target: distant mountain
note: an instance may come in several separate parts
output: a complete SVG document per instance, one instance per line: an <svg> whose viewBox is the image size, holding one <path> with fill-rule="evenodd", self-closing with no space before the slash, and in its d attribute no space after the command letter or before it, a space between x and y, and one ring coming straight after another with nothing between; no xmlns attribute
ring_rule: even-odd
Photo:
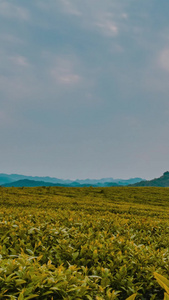
<svg viewBox="0 0 169 300"><path fill-rule="evenodd" d="M20 180L9 183L7 183L1 186L8 187L31 187L46 186L55 186L55 184L42 181L38 181L26 179L22 179L24 180Z"/></svg>
<svg viewBox="0 0 169 300"><path fill-rule="evenodd" d="M106 186L110 184L115 183L118 185L127 186L127 185L136 183L143 180L142 178L134 178L123 180L125 179L119 179L107 178L104 178L100 179L90 179L80 180L78 179L75 181L81 184L98 185L104 186L106 183Z"/></svg>
<svg viewBox="0 0 169 300"><path fill-rule="evenodd" d="M58 183L56 184L48 182L25 179L22 179L24 180L20 180L8 183L2 185L0 186L7 187L38 187L43 186L47 187L52 186L58 186L67 187L65 186L74 187L89 187L90 185L88 184L80 184L77 182L73 182L68 185L67 183L66 185ZM114 183L108 183L110 182L106 183L105 182L104 186L119 186L118 184ZM92 185L92 186L96 187L103 186L103 184L94 184L96 185Z"/></svg>
<svg viewBox="0 0 169 300"><path fill-rule="evenodd" d="M8 175L2 174L0 174L0 185L5 183L9 183L12 182L12 177L11 179Z"/></svg>
<svg viewBox="0 0 169 300"><path fill-rule="evenodd" d="M97 179L86 179L82 180L78 179L74 181L69 179L65 180L52 177L48 177L28 176L24 175L12 174L10 175L1 173L0 176L0 185L7 186L15 186L18 184L24 184L24 186L26 186L25 184L29 184L27 186L74 186L78 187L87 186L98 186L102 187L107 186L124 186L138 182L144 180L141 178L134 178L126 180L120 179L107 178ZM27 182L23 180L25 180L30 180ZM35 182L33 181L37 182L39 183L33 183ZM44 183L48 183L48 185L46 184Z"/></svg>
<svg viewBox="0 0 169 300"><path fill-rule="evenodd" d="M127 180L119 179L113 181L119 184L117 185L128 186L130 184L134 184L138 182L143 181L143 179L141 178L132 178Z"/></svg>
<svg viewBox="0 0 169 300"><path fill-rule="evenodd" d="M144 186L146 187L150 186L155 187L169 187L169 171L165 171L167 172L164 172L162 176L158 178L156 178L152 180L146 180L133 184L132 185L132 186L136 186L140 187Z"/></svg>
<svg viewBox="0 0 169 300"><path fill-rule="evenodd" d="M48 177L31 176L23 175L13 174L9 174L11 175L1 173L0 176L0 184L4 184L16 181L25 179L37 181L42 181L46 182L55 183L68 184L72 182L72 180L66 180L50 177L46 176Z"/></svg>

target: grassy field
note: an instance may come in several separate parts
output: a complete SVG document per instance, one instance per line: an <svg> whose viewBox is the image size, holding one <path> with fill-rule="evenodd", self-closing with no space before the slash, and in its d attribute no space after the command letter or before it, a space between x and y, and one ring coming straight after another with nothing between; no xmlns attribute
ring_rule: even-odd
<svg viewBox="0 0 169 300"><path fill-rule="evenodd" d="M163 300L164 292L154 277L153 273L157 272L169 279L169 188L135 188L131 187L93 188L63 188L51 187L29 188L4 188L0 187L0 299L38 299L107 300L119 299L123 300L137 292L136 300L154 299Z"/></svg>

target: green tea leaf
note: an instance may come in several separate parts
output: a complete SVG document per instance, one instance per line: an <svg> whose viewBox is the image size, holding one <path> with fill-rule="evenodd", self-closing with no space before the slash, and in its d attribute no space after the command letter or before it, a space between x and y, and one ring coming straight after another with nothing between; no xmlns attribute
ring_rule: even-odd
<svg viewBox="0 0 169 300"><path fill-rule="evenodd" d="M154 276L157 281L162 288L164 288L167 293L168 295L169 293L169 280L165 278L165 277L161 275L156 272L154 272Z"/></svg>
<svg viewBox="0 0 169 300"><path fill-rule="evenodd" d="M27 300L32 299L40 296L37 294L33 294L29 296L24 298L24 300Z"/></svg>
<svg viewBox="0 0 169 300"><path fill-rule="evenodd" d="M164 300L169 300L169 295L166 293L164 293Z"/></svg>
<svg viewBox="0 0 169 300"><path fill-rule="evenodd" d="M16 282L16 286L21 285L25 283L26 283L26 281L21 279L16 279L15 282Z"/></svg>
<svg viewBox="0 0 169 300"><path fill-rule="evenodd" d="M137 294L136 293L132 295L125 300L134 300L136 298Z"/></svg>

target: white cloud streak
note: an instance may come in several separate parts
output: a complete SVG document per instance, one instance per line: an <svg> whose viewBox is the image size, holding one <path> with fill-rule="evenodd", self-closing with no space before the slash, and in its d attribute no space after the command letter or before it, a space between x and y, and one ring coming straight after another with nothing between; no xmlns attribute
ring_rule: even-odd
<svg viewBox="0 0 169 300"><path fill-rule="evenodd" d="M95 25L99 28L100 28L104 35L109 36L113 36L113 37L117 36L119 29L118 31L118 27L114 24L115 23L107 20L103 22L101 22L95 23Z"/></svg>
<svg viewBox="0 0 169 300"><path fill-rule="evenodd" d="M27 60L26 57L19 55L17 56L13 56L8 58L12 61L11 62L18 66L23 67L29 67L30 65Z"/></svg>
<svg viewBox="0 0 169 300"><path fill-rule="evenodd" d="M72 0L71 2L68 0L63 0L61 1L65 12L72 15L77 16L81 16L82 14L77 8L74 4L73 6Z"/></svg>
<svg viewBox="0 0 169 300"><path fill-rule="evenodd" d="M20 6L18 6L8 1L1 0L0 3L0 15L6 18L13 18L18 19L24 21L28 21L30 18L30 14L28 10L27 9Z"/></svg>
<svg viewBox="0 0 169 300"><path fill-rule="evenodd" d="M51 53L44 53L43 56L46 59L48 68L48 72L49 76L53 79L54 83L65 86L69 86L76 85L80 84L82 80L82 76L78 73L79 68L79 64L78 60L74 55L72 56L71 54L66 56L60 55L56 56Z"/></svg>

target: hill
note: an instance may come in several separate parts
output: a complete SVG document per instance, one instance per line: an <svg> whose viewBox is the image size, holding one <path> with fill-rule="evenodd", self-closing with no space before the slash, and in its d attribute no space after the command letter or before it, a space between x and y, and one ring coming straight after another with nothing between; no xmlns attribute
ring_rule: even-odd
<svg viewBox="0 0 169 300"><path fill-rule="evenodd" d="M145 187L143 186L148 187L169 187L169 171L165 171L161 177L150 180L138 182L139 183L132 184L132 186Z"/></svg>

